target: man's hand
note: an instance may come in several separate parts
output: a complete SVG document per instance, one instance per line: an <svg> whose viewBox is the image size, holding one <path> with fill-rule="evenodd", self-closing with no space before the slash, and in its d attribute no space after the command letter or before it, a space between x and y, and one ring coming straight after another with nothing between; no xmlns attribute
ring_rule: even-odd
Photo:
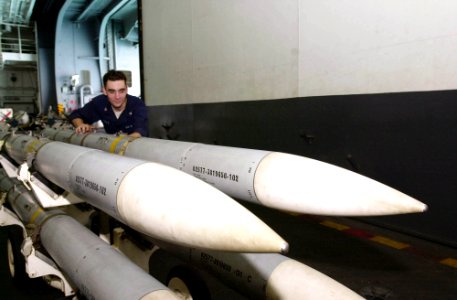
<svg viewBox="0 0 457 300"><path fill-rule="evenodd" d="M84 123L83 119L79 118L76 118L71 121L73 125L75 128L75 132L79 134L86 133L88 133L94 131L94 127L91 125Z"/></svg>
<svg viewBox="0 0 457 300"><path fill-rule="evenodd" d="M78 125L75 130L76 133L81 134L85 133L89 133L95 130L93 126L88 124L83 123L79 125Z"/></svg>
<svg viewBox="0 0 457 300"><path fill-rule="evenodd" d="M132 133L128 135L131 137L137 138L141 137L141 134L138 132L132 132Z"/></svg>

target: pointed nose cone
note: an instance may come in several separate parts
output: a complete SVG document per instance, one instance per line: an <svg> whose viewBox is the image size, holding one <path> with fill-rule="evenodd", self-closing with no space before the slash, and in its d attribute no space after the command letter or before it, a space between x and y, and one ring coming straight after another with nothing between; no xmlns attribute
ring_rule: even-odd
<svg viewBox="0 0 457 300"><path fill-rule="evenodd" d="M362 300L364 298L343 285L322 273L296 261L292 260L287 260L279 264L270 276L267 282L266 291L267 299L308 299L331 300L337 299L342 300Z"/></svg>
<svg viewBox="0 0 457 300"><path fill-rule="evenodd" d="M262 221L238 203L217 189L190 175L170 167L155 163L145 163L131 170L122 181L119 188L117 205L119 213L123 220L135 229L153 237L185 246L228 251L251 252L284 252L288 250L288 244L284 240Z"/></svg>
<svg viewBox="0 0 457 300"><path fill-rule="evenodd" d="M258 198L264 205L294 212L323 215L354 216L370 216L400 214L422 212L428 208L425 204L405 194L372 179L333 165L304 157L281 153L271 153L261 161L255 175L255 192Z"/></svg>

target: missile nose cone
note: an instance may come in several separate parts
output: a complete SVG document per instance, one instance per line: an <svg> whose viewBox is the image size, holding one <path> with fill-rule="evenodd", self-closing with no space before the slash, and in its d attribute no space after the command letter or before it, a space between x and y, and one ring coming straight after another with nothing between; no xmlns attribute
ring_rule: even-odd
<svg viewBox="0 0 457 300"><path fill-rule="evenodd" d="M254 183L256 196L265 205L295 212L324 215L355 216L372 216L423 212L428 208L425 204L405 194L372 179L342 168L316 160L304 157L282 153L271 153L261 161L255 175Z"/></svg>
<svg viewBox="0 0 457 300"><path fill-rule="evenodd" d="M284 254L288 253L289 249L289 244L286 242L285 242L282 247L281 249L281 253Z"/></svg>
<svg viewBox="0 0 457 300"><path fill-rule="evenodd" d="M117 205L119 214L125 222L135 229L153 237L185 246L231 251L250 252L281 252L287 250L288 244L277 234L257 217L231 198L213 187L194 177L170 167L155 163L145 163L134 168L124 177L119 187Z"/></svg>
<svg viewBox="0 0 457 300"><path fill-rule="evenodd" d="M266 286L266 299L314 299L331 300L335 299L354 300L360 300L365 299L353 291L324 274L317 271L297 261L289 259L284 261L277 266L269 277Z"/></svg>

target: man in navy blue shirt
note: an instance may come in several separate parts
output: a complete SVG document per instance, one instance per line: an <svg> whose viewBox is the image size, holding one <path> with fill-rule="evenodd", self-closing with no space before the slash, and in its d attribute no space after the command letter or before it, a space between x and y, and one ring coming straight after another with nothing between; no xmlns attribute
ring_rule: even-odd
<svg viewBox="0 0 457 300"><path fill-rule="evenodd" d="M69 118L74 126L77 133L84 133L94 131L93 123L101 120L104 126L105 131L110 134L121 133L128 134L134 137L148 136L148 120L146 107L141 99L128 94L127 82L125 74L119 71L109 70L103 77L103 94L94 98L82 108L74 111L70 114Z"/></svg>

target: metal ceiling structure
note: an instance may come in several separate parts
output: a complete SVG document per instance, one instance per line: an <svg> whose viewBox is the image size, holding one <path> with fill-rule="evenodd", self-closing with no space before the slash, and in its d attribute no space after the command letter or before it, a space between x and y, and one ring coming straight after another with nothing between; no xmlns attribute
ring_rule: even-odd
<svg viewBox="0 0 457 300"><path fill-rule="evenodd" d="M0 9L0 24L23 25L28 25L32 14L35 3L35 0L3 0Z"/></svg>
<svg viewBox="0 0 457 300"><path fill-rule="evenodd" d="M31 25L31 17L35 4L35 0L3 0L0 5L0 70L10 66L31 68L36 68L36 42L33 23Z"/></svg>
<svg viewBox="0 0 457 300"><path fill-rule="evenodd" d="M34 22L34 18L41 18L46 17L47 13L52 7L57 5L56 1L30 0L2 0L0 3L0 70L9 67L36 68L36 39ZM124 38L133 42L138 42L138 26L136 18L136 1L128 0L129 1L91 0L72 0L67 13L75 23L80 23L94 17L102 19L104 16L109 15L114 19L121 17L124 28ZM118 6L123 7L120 12Z"/></svg>

